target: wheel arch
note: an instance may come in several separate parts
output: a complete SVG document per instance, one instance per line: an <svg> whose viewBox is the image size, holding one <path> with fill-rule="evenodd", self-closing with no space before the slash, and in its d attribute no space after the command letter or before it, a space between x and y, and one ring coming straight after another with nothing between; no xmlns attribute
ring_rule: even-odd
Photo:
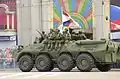
<svg viewBox="0 0 120 79"><path fill-rule="evenodd" d="M76 55L75 59L77 59L77 57L81 54L87 54L91 56L94 60L96 63L96 58L89 52L80 52Z"/></svg>
<svg viewBox="0 0 120 79"><path fill-rule="evenodd" d="M58 55L61 56L63 54L67 54L71 56L72 57L73 57L71 53L69 52L62 52Z"/></svg>
<svg viewBox="0 0 120 79"><path fill-rule="evenodd" d="M37 56L36 57L40 55L46 55L52 59L53 57L47 52L39 52Z"/></svg>
<svg viewBox="0 0 120 79"><path fill-rule="evenodd" d="M21 57L25 55L27 55L33 58L34 55L28 52L22 52L22 54L21 52L17 58L17 63Z"/></svg>

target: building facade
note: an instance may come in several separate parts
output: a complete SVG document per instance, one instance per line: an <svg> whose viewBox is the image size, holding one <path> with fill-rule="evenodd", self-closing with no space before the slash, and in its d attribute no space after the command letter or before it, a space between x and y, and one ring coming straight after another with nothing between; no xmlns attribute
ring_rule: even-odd
<svg viewBox="0 0 120 79"><path fill-rule="evenodd" d="M52 5L50 4L54 4L52 2L52 0L18 0L16 1L17 5L17 18L18 24L17 22L18 26L17 24L18 28L17 27L18 31L18 37L19 35L18 39L19 39L18 43L23 45L27 45L33 43L33 40L34 42L36 36L40 36L38 32L35 30L37 29L41 31L44 31L49 32L49 28L52 27L52 20L51 20L47 17L52 17L52 13L51 15L52 11L51 7Z"/></svg>
<svg viewBox="0 0 120 79"><path fill-rule="evenodd" d="M62 11L64 11L63 13L65 14L65 12L69 15L69 13L74 12L76 11L82 15L80 18L77 18L74 13L72 14L75 16L71 16L73 17L72 20L79 21L81 21L77 23L83 27L88 27L92 29L94 39L98 40L102 38L106 38L107 39L109 38L110 28L110 15L109 11L110 9L109 0L74 0L16 0L17 6L17 22L18 36L19 44L27 45L33 43L34 40L36 36L39 36L39 32L38 34L36 30L37 29L41 31L45 31L48 33L50 28L56 28L56 27L61 25L62 23ZM83 16L85 19L83 22L81 19ZM77 3L81 3L82 5L82 6L78 4L78 6ZM77 8L73 7L75 4ZM83 2L80 2L81 1ZM83 4L84 3L86 4ZM65 5L62 5L63 4Z"/></svg>

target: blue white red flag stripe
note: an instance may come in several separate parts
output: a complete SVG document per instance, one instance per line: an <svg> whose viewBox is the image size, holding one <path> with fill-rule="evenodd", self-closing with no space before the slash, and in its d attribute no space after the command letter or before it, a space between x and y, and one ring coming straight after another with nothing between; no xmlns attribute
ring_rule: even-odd
<svg viewBox="0 0 120 79"><path fill-rule="evenodd" d="M111 12L110 16L111 22L111 30L120 30L120 7L119 6L111 5L111 11L109 12Z"/></svg>

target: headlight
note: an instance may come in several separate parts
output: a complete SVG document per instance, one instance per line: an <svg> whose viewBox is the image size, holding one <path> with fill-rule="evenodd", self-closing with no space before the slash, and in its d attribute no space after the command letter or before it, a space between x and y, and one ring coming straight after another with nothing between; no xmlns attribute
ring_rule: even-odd
<svg viewBox="0 0 120 79"><path fill-rule="evenodd" d="M113 42L109 41L108 45L114 46Z"/></svg>
<svg viewBox="0 0 120 79"><path fill-rule="evenodd" d="M114 44L114 52L118 52L118 45L116 44Z"/></svg>
<svg viewBox="0 0 120 79"><path fill-rule="evenodd" d="M118 53L120 48L120 45L117 43L115 43L115 49L116 53Z"/></svg>
<svg viewBox="0 0 120 79"><path fill-rule="evenodd" d="M18 47L18 51L21 51L24 47L25 46L19 45Z"/></svg>
<svg viewBox="0 0 120 79"><path fill-rule="evenodd" d="M109 41L108 44L108 51L111 52L115 52L113 53L118 52L119 45L115 42Z"/></svg>
<svg viewBox="0 0 120 79"><path fill-rule="evenodd" d="M114 52L115 50L115 44L111 41L109 41L107 45L107 51L110 52Z"/></svg>

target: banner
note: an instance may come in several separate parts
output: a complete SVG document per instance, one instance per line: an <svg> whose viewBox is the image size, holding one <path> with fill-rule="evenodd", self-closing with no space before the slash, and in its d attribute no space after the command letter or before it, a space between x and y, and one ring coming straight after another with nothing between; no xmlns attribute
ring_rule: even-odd
<svg viewBox="0 0 120 79"><path fill-rule="evenodd" d="M112 33L114 31L120 31L120 0L110 0L110 19L111 25L111 29Z"/></svg>
<svg viewBox="0 0 120 79"><path fill-rule="evenodd" d="M66 27L71 28L69 27L75 28L84 29L82 30L89 29L93 28L93 24L92 11L93 11L92 8L92 0L54 0L53 9L53 24L54 28L59 28L59 26L62 27Z"/></svg>

